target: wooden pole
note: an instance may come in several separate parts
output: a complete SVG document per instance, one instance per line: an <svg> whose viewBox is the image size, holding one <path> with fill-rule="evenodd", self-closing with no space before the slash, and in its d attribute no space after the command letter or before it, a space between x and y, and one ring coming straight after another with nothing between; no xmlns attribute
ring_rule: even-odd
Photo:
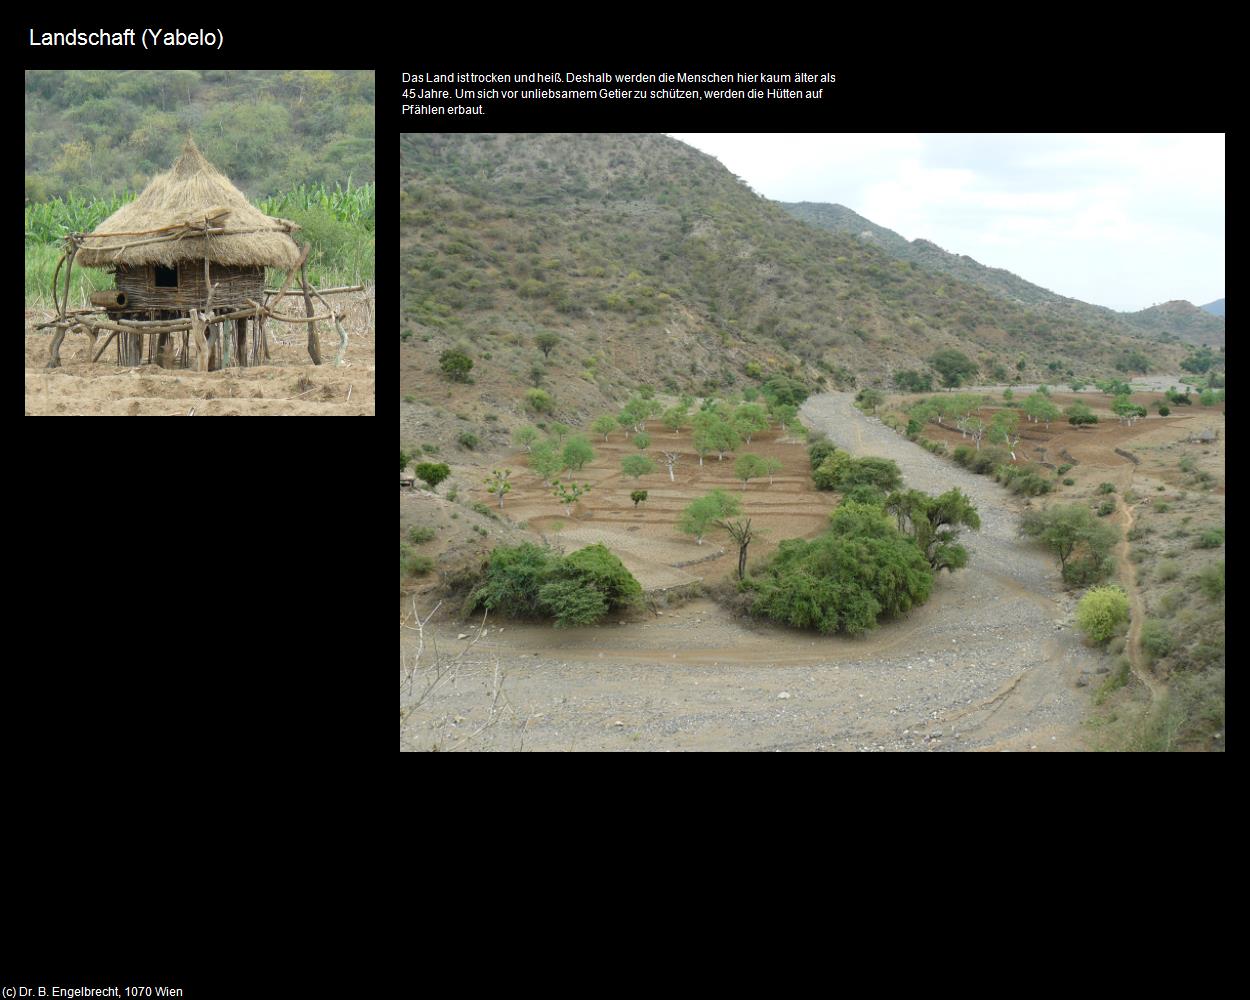
<svg viewBox="0 0 1250 1000"><path fill-rule="evenodd" d="M66 334L69 324L64 322L56 324L56 329L50 349L49 361L46 367L51 368L55 368L61 365L59 354L61 344Z"/></svg>
<svg viewBox="0 0 1250 1000"><path fill-rule="evenodd" d="M305 265L301 264L300 269L300 280L304 295L305 307L308 318L308 351L315 365L321 365L321 360L319 342L316 332L316 321L313 317L314 312L309 287L306 277Z"/></svg>

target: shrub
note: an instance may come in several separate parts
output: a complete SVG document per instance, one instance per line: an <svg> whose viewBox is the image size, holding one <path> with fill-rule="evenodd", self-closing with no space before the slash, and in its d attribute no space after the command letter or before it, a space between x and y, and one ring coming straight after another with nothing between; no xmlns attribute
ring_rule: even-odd
<svg viewBox="0 0 1250 1000"><path fill-rule="evenodd" d="M1195 542L1195 547L1203 549L1216 548L1224 544L1224 530L1219 528L1214 528L1203 531Z"/></svg>
<svg viewBox="0 0 1250 1000"><path fill-rule="evenodd" d="M415 468L415 473L417 477L426 483L431 491L436 491L437 486L449 476L451 471L449 466L444 463L419 463Z"/></svg>
<svg viewBox="0 0 1250 1000"><path fill-rule="evenodd" d="M434 566L434 561L432 557L418 554L414 554L409 556L405 563L405 571L411 575L423 575L429 572Z"/></svg>
<svg viewBox="0 0 1250 1000"><path fill-rule="evenodd" d="M1077 624L1087 637L1098 643L1106 642L1128 621L1129 613L1128 597L1118 586L1092 588L1081 598L1076 610Z"/></svg>
<svg viewBox="0 0 1250 1000"><path fill-rule="evenodd" d="M555 404L552 396L544 390L535 388L525 391L525 406L536 413L550 413L554 411Z"/></svg>
<svg viewBox="0 0 1250 1000"><path fill-rule="evenodd" d="M1164 403L1161 402L1156 404L1159 416L1164 417L1170 415L1170 408Z"/></svg>
<svg viewBox="0 0 1250 1000"><path fill-rule="evenodd" d="M637 507L639 503L646 501L648 497L648 491L644 490L636 490L631 492L630 498L633 502L635 507Z"/></svg>
<svg viewBox="0 0 1250 1000"><path fill-rule="evenodd" d="M845 502L833 513L830 530L815 540L791 539L782 541L776 552L748 585L758 593L753 608L775 620L800 628L815 628L824 633L838 632L859 633L875 627L880 616L900 614L928 599L934 573L913 541L896 530L879 508Z"/></svg>
<svg viewBox="0 0 1250 1000"><path fill-rule="evenodd" d="M1114 497L1108 497L1100 503L1096 513L1100 517L1108 516L1116 510L1116 501Z"/></svg>
<svg viewBox="0 0 1250 1000"><path fill-rule="evenodd" d="M1152 660L1167 655L1173 647L1173 641L1170 631L1165 623L1156 618L1147 618L1142 625L1140 640L1141 646L1150 656Z"/></svg>
<svg viewBox="0 0 1250 1000"><path fill-rule="evenodd" d="M1074 485L1075 480L1071 478L1064 478L1062 481L1063 485L1070 486Z"/></svg>
<svg viewBox="0 0 1250 1000"><path fill-rule="evenodd" d="M492 551L485 575L485 581L471 595L466 608L470 612L479 607L484 607L504 617L527 618L539 616L542 610L539 591L557 557L549 550L530 543L524 543L516 547L499 546Z"/></svg>
<svg viewBox="0 0 1250 1000"><path fill-rule="evenodd" d="M818 468L813 471L812 477L817 490L834 490L839 488L842 472L852 460L848 453L835 449L824 458Z"/></svg>
<svg viewBox="0 0 1250 1000"><path fill-rule="evenodd" d="M865 484L860 484L850 488L844 493L843 500L851 502L866 504L879 507L885 507L886 493L876 486Z"/></svg>
<svg viewBox="0 0 1250 1000"><path fill-rule="evenodd" d="M456 350L448 350L441 353L439 361L440 367L446 377L453 381L462 383L469 381L469 372L475 364L464 352Z"/></svg>
<svg viewBox="0 0 1250 1000"><path fill-rule="evenodd" d="M823 463L825 459L839 450L831 442L821 439L810 444L808 449L811 469L814 471Z"/></svg>
<svg viewBox="0 0 1250 1000"><path fill-rule="evenodd" d="M402 474L414 457L406 452L401 447L400 452L401 465L400 463L400 471Z"/></svg>
<svg viewBox="0 0 1250 1000"><path fill-rule="evenodd" d="M1070 464L1062 464L1056 469L1056 473L1059 477L1064 475L1074 467Z"/></svg>
<svg viewBox="0 0 1250 1000"><path fill-rule="evenodd" d="M1069 423L1078 427L1085 425L1098 423L1099 419L1087 405L1079 403L1073 403L1063 411Z"/></svg>
<svg viewBox="0 0 1250 1000"><path fill-rule="evenodd" d="M902 486L902 476L896 463L892 460L873 457L865 457L852 460L842 473L840 487L846 489L861 485L873 486L884 491L896 490Z"/></svg>
<svg viewBox="0 0 1250 1000"><path fill-rule="evenodd" d="M458 435L457 441L460 446L468 450L474 450L480 442L477 436L473 432L465 431Z"/></svg>
<svg viewBox="0 0 1250 1000"><path fill-rule="evenodd" d="M1180 573L1179 565L1175 561L1169 560L1165 560L1159 564L1156 570L1156 579L1160 582L1168 582L1178 577Z"/></svg>
<svg viewBox="0 0 1250 1000"><path fill-rule="evenodd" d="M1111 550L1119 538L1119 531L1112 526L1099 523L1088 507L1078 504L1056 504L1045 510L1030 510L1025 512L1021 522L1021 532L1027 536L1037 538L1060 558L1063 577L1070 585L1080 585L1098 581L1114 570L1114 560L1110 558Z"/></svg>
<svg viewBox="0 0 1250 1000"><path fill-rule="evenodd" d="M1219 599L1224 596L1225 588L1225 562L1220 563L1206 567L1196 575L1195 579L1203 593L1210 599Z"/></svg>
<svg viewBox="0 0 1250 1000"><path fill-rule="evenodd" d="M415 526L410 529L408 537L411 542L415 544L422 544L428 542L434 538L436 534L435 530L431 527L425 526L419 527Z"/></svg>
<svg viewBox="0 0 1250 1000"><path fill-rule="evenodd" d="M587 587L576 577L553 579L542 586L539 592L540 605L554 617L557 628L591 624L600 619L608 610L609 602L600 591Z"/></svg>
<svg viewBox="0 0 1250 1000"><path fill-rule="evenodd" d="M1104 482L1099 485L1097 492L1100 494L1110 494L1116 492L1116 488L1114 484L1108 482Z"/></svg>
<svg viewBox="0 0 1250 1000"><path fill-rule="evenodd" d="M492 553L485 574L485 582L472 593L465 607L470 612L479 607L485 607L505 617L553 617L558 627L593 623L610 609L632 605L642 596L641 587L616 556L601 545L592 545L562 558L531 543L513 547L499 546Z"/></svg>

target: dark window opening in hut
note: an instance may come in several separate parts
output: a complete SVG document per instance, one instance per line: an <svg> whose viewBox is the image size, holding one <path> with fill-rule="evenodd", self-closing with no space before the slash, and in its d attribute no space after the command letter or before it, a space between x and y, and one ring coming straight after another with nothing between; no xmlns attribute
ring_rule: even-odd
<svg viewBox="0 0 1250 1000"><path fill-rule="evenodd" d="M155 268L155 287L178 287L178 273L176 267L168 267L156 265Z"/></svg>

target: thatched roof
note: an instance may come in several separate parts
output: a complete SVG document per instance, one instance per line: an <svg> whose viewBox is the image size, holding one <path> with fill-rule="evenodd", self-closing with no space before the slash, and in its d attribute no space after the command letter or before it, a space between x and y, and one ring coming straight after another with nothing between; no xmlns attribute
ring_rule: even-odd
<svg viewBox="0 0 1250 1000"><path fill-rule="evenodd" d="M300 253L289 232L298 228L293 223L268 217L255 208L233 184L204 158L190 137L171 171L156 175L138 197L115 212L87 236L75 260L90 267L168 265L187 259L205 259L205 238L188 235L180 239L136 244L162 234L134 235L159 230L178 231L178 227L189 224L202 225L206 217L213 220L211 226L238 233L208 236L207 259L221 265L294 267Z"/></svg>

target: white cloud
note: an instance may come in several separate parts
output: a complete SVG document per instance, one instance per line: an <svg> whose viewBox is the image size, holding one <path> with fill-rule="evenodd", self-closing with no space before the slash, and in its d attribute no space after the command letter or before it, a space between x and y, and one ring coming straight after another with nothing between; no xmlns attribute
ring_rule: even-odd
<svg viewBox="0 0 1250 1000"><path fill-rule="evenodd" d="M764 196L783 201L839 202L910 239L926 238L952 252L966 254L1060 293L1120 309L1136 309L1177 297L1200 304L1224 295L1225 138L1223 134L981 134L673 134L677 138L713 155Z"/></svg>

